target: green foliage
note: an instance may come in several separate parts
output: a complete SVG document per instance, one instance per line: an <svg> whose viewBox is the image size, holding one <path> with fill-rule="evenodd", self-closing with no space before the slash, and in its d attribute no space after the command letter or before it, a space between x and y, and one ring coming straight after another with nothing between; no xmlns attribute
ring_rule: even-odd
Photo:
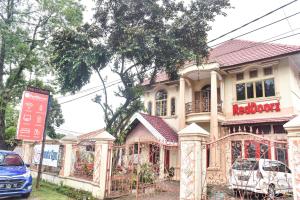
<svg viewBox="0 0 300 200"><path fill-rule="evenodd" d="M62 184L58 185L44 181L42 181L41 184L41 188L45 187L51 190L55 191L68 197L76 200L80 200L84 199L89 200L96 200L92 195L90 192L88 192L81 190L76 189L66 186Z"/></svg>
<svg viewBox="0 0 300 200"><path fill-rule="evenodd" d="M181 1L173 0L97 0L93 24L87 24L74 30L63 30L54 35L52 43L54 51L51 61L55 67L58 75L58 81L63 92L76 92L89 82L92 73L97 73L101 82L101 87L104 87L103 94L95 97L94 101L100 105L103 111L107 131L117 136L122 135L129 120L135 112L144 109L140 98L143 93L142 82L148 77L152 84L158 72L166 71L172 80L178 78L177 72L178 66L187 60L194 59L199 63L207 56L208 50L206 33L210 28L209 23L213 21L216 15L225 15L222 9L230 7L229 0L192 0L189 5L184 5ZM118 76L121 81L115 95L121 98L121 104L114 110L108 99L107 86L104 70L109 70Z"/></svg>
<svg viewBox="0 0 300 200"><path fill-rule="evenodd" d="M147 163L145 163L140 166L139 177L139 181L143 183L152 183L150 184L154 183L154 181L156 177L155 178L155 173L152 166Z"/></svg>
<svg viewBox="0 0 300 200"><path fill-rule="evenodd" d="M82 7L79 3L79 0L42 0L38 1L30 0L6 0L0 2L0 148L3 147L5 128L9 128L10 126L5 125L6 115L6 108L10 103L14 107L20 103L20 99L23 91L27 85L32 85L33 80L43 82L46 76L53 76L53 70L49 62L49 55L52 50L49 41L55 31L74 27L81 24L82 16ZM61 121L60 115L55 115L59 117L57 121ZM51 82L51 86L55 86L55 82ZM13 133L11 127L9 133Z"/></svg>
<svg viewBox="0 0 300 200"><path fill-rule="evenodd" d="M90 192L88 192L72 188L64 185L60 185L55 187L55 191L57 191L57 192L67 196L76 200L80 200L84 199L89 200L95 200L95 199Z"/></svg>

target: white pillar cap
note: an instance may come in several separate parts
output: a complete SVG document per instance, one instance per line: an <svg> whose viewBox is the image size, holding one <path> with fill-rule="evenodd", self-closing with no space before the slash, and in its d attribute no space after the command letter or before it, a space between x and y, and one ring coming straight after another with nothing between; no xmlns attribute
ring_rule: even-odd
<svg viewBox="0 0 300 200"><path fill-rule="evenodd" d="M207 137L209 136L209 132L208 132L204 129L195 123L193 123L189 125L177 133L181 136L198 136Z"/></svg>
<svg viewBox="0 0 300 200"><path fill-rule="evenodd" d="M93 138L92 139L92 140L101 141L114 141L116 138L112 135L106 131L104 131L98 134Z"/></svg>

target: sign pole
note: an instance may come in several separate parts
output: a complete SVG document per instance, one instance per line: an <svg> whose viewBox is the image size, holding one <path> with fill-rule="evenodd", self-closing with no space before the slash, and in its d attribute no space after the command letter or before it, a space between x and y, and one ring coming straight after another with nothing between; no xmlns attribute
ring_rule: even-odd
<svg viewBox="0 0 300 200"><path fill-rule="evenodd" d="M42 141L42 145L41 150L40 159L38 167L38 172L37 176L36 189L39 189L40 185L40 181L41 177L42 165L44 152L46 137L46 132L48 117L51 104L51 96L49 95L48 101L48 105L47 109L45 122L44 127L43 137Z"/></svg>

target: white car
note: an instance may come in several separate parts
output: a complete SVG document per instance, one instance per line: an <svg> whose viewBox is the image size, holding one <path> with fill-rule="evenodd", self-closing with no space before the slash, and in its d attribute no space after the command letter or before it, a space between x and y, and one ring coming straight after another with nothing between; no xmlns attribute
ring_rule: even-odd
<svg viewBox="0 0 300 200"><path fill-rule="evenodd" d="M279 194L284 194L292 192L292 176L291 171L285 164L281 162L276 160L262 159L251 159L237 159L232 166L230 170L229 188L235 190L242 190L249 191L262 194L266 194L272 199Z"/></svg>

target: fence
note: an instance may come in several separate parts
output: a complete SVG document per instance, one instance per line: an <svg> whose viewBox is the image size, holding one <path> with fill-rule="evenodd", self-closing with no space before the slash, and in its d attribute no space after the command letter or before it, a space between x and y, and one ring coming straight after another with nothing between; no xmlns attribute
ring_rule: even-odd
<svg viewBox="0 0 300 200"><path fill-rule="evenodd" d="M180 200L221 199L243 199L248 198L253 199L261 197L255 196L247 196L238 189L228 187L235 181L241 181L244 188L250 186L250 178L265 176L264 171L270 174L264 187L269 194L269 197L273 198L272 194L279 192L284 188L276 187L272 173L282 173L287 174L281 181L287 182L286 186L293 190L294 200L300 199L299 185L300 181L300 146L300 117L296 117L297 121L287 123L288 143L280 141L269 140L251 133L237 133L231 134L211 143L208 139L210 134L203 129L194 124L187 127L179 132L180 140L180 147L154 142L140 142L119 146L113 145L114 137L104 131L84 140L76 138L67 137L59 141L46 141L50 145L59 145L59 150L56 169L44 166L42 178L55 183L66 185L91 192L94 196L100 199L107 197L116 197L133 193L136 199L144 199L145 195L150 194L154 191L171 191L176 195L170 199L178 198L179 189L176 184L180 184ZM34 148L37 144L24 142L22 148L23 156L25 163L32 163ZM171 158L179 149L181 154L174 157L180 157L180 183L166 182L176 176L177 165L170 160L166 163L167 157ZM259 151L253 151L252 145L259 145ZM247 167L249 172L238 172ZM250 161L241 160L241 158L251 158ZM36 166L32 165L34 177ZM262 158L271 158L261 163ZM273 161L278 159L282 165ZM242 161L235 165L240 160Z"/></svg>

